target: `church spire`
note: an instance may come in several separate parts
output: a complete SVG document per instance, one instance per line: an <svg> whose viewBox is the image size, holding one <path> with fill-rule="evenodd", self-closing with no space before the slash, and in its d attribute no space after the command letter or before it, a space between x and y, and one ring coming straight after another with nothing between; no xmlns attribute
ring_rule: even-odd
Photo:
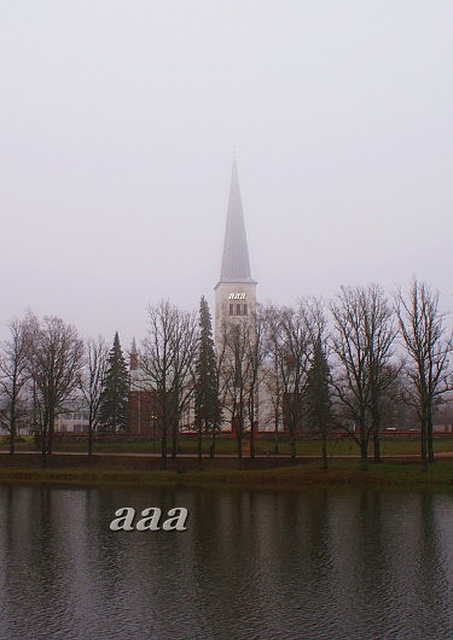
<svg viewBox="0 0 453 640"><path fill-rule="evenodd" d="M221 271L220 282L233 282L253 283L251 273L247 241L239 183L236 162L234 158L232 173L226 226Z"/></svg>
<svg viewBox="0 0 453 640"><path fill-rule="evenodd" d="M215 288L215 338L218 345L224 334L224 327L232 323L237 323L245 318L254 319L256 312L256 281L252 280L242 205L236 164L234 160L233 165L223 252L220 280Z"/></svg>

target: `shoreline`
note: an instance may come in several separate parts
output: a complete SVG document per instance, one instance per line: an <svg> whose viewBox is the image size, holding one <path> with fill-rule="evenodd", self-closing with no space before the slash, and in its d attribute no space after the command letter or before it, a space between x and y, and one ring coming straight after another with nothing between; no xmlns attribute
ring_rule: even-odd
<svg viewBox="0 0 453 640"><path fill-rule="evenodd" d="M198 458L190 456L168 460L169 469L160 469L161 461L160 457L121 455L68 455L54 454L45 457L35 454L0 454L0 485L49 485L79 488L98 487L139 487L168 486L194 488L283 490L302 491L318 489L371 489L432 490L453 491L453 459L441 456L423 472L418 456L386 458L380 463L369 462L368 471L361 471L359 457L329 459L329 470L323 470L320 458L311 458L266 457L254 459L243 459L220 457L215 459L203 458L203 469L198 470Z"/></svg>

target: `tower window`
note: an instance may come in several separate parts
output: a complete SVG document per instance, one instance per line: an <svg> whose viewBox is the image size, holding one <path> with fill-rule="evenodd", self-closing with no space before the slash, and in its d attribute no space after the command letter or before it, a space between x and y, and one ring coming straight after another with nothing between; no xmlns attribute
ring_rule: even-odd
<svg viewBox="0 0 453 640"><path fill-rule="evenodd" d="M246 303L234 303L230 302L228 306L228 312L229 316L247 316L249 315L249 311L248 304Z"/></svg>

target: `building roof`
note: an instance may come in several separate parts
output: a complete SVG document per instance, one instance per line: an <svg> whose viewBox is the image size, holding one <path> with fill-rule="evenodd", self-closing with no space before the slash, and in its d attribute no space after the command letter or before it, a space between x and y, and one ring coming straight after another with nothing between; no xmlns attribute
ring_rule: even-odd
<svg viewBox="0 0 453 640"><path fill-rule="evenodd" d="M234 282L255 283L251 276L250 264L245 226L237 169L235 160L233 164L229 199L223 253L220 282Z"/></svg>

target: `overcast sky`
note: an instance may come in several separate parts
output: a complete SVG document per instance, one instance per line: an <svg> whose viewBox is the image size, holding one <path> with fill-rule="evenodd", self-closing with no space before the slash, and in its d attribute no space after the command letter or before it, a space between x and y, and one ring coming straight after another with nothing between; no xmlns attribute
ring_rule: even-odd
<svg viewBox="0 0 453 640"><path fill-rule="evenodd" d="M109 341L118 328L125 349L134 335L140 340L145 330L147 306L167 298L182 308L196 308L203 293L211 303L219 275L233 152L237 158L253 275L259 283L258 298L288 305L305 295L332 296L341 285L380 284L388 291L407 285L414 274L441 292L446 309L453 306L453 35L453 2L449 0L75 0L2 0L0 20L0 134L1 280L0 333L5 333L8 321L30 308L38 315L56 315L75 325L84 336L103 334Z"/></svg>

